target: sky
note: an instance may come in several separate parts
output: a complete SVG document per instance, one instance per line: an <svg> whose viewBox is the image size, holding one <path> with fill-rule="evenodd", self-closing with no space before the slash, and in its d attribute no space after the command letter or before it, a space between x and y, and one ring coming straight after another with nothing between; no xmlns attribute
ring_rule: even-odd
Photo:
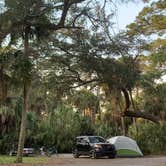
<svg viewBox="0 0 166 166"><path fill-rule="evenodd" d="M108 13L110 13L110 11L114 12L115 14L112 21L114 23L112 28L111 28L114 35L115 35L124 30L125 30L126 26L130 24L131 23L133 23L136 18L137 15L138 17L139 12L141 12L144 7L149 5L149 3L144 3L143 0L131 0L130 2L124 3L118 1L120 0L115 0L112 6L107 8ZM152 0L149 0L151 3L152 1ZM156 1L157 0L153 0L154 1Z"/></svg>
<svg viewBox="0 0 166 166"><path fill-rule="evenodd" d="M148 5L148 3L145 3L141 0L135 0L135 2L133 2L134 0L131 1L127 3L120 3L119 0L115 0L112 4L111 6L107 7L107 13L110 13L110 11L114 13L114 17L111 17L111 21L114 23L112 28L110 30L112 29L113 33L113 34L117 34L122 31L126 29L124 28L131 23L136 19L136 15L137 17L140 11L141 12L144 7Z"/></svg>
<svg viewBox="0 0 166 166"><path fill-rule="evenodd" d="M158 0L149 0L149 3L144 3L143 0L135 0L135 2L131 1L127 3L116 4L118 12L117 13L118 16L117 17L118 22L119 26L120 31L121 30L124 30L126 26L127 25L131 23L135 20L136 17L139 13L144 7L149 5L151 3L156 1Z"/></svg>
<svg viewBox="0 0 166 166"><path fill-rule="evenodd" d="M131 23L135 20L136 17L143 8L143 7L147 5L147 4L144 3L140 1L140 2L135 3L131 2L126 4L124 3L120 5L117 6L117 18L120 30L121 29L125 29L125 26Z"/></svg>

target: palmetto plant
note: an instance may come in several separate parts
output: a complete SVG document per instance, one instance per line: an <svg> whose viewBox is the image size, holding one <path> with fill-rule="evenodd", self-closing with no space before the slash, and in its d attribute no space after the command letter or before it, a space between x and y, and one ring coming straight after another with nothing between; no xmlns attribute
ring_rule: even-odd
<svg viewBox="0 0 166 166"><path fill-rule="evenodd" d="M10 127L14 124L15 118L14 114L15 116L15 114L13 110L5 106L1 106L3 107L0 107L0 130L1 134L4 134L9 132Z"/></svg>

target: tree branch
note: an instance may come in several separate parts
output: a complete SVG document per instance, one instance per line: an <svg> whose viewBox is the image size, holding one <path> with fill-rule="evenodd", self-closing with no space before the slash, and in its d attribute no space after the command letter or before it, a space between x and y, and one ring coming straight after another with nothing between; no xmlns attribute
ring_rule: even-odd
<svg viewBox="0 0 166 166"><path fill-rule="evenodd" d="M80 87L94 82L99 82L100 80L96 78L91 80L85 81L82 80L80 84L74 86L70 86L70 89L72 89Z"/></svg>
<svg viewBox="0 0 166 166"><path fill-rule="evenodd" d="M63 26L64 26L65 21L67 14L68 11L70 7L69 0L64 0L63 10L61 16L60 20L58 24L58 25Z"/></svg>
<svg viewBox="0 0 166 166"><path fill-rule="evenodd" d="M129 110L124 112L124 116L131 117L141 118L149 120L155 123L159 123L159 118L156 117L148 113L139 111L133 111Z"/></svg>
<svg viewBox="0 0 166 166"><path fill-rule="evenodd" d="M71 6L71 5L83 2L84 1L86 0L64 0L64 4L59 7L63 7L62 13L60 19L60 20L58 24L51 24L47 25L39 24L35 22L32 22L35 20L31 19L33 20L30 19L30 20L26 18L24 20L17 22L10 26L10 28L6 29L3 30L0 26L0 43L2 42L5 37L9 34L13 32L18 32L20 31L20 27L21 27L26 24L25 23L29 25L30 26L45 26L45 28L55 31L59 29L79 29L83 27L78 27L74 26L64 25L65 24L65 20L69 9ZM44 9L43 12L42 12L38 15L34 16L32 15L33 18L41 16L46 9ZM28 18L32 16L29 16L31 15L27 16Z"/></svg>
<svg viewBox="0 0 166 166"><path fill-rule="evenodd" d="M82 29L83 27L72 26L68 25L62 25L58 24L60 25L52 24L41 24L33 22L28 21L27 24L29 24L31 26L38 26L44 28L46 28L53 31L56 31L60 29ZM16 23L12 25L9 29L1 30L0 28L0 44L3 40L3 38L4 40L6 36L11 33L15 33L19 32L24 23L22 22L18 22L20 23Z"/></svg>
<svg viewBox="0 0 166 166"><path fill-rule="evenodd" d="M129 108L131 103L130 100L129 95L126 89L124 88L122 88L121 91L123 92L125 99L125 111L124 112L128 111Z"/></svg>

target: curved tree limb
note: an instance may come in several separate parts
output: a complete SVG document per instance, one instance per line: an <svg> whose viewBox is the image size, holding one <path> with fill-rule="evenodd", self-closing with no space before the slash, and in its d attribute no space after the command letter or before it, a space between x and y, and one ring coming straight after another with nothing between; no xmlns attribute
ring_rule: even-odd
<svg viewBox="0 0 166 166"><path fill-rule="evenodd" d="M129 110L125 112L124 111L124 115L128 117L133 117L146 119L151 121L155 123L159 123L159 119L160 120L158 117L154 116L151 114L145 112L139 111L133 111Z"/></svg>
<svg viewBox="0 0 166 166"><path fill-rule="evenodd" d="M124 112L128 111L129 108L131 103L130 100L128 92L125 88L122 88L121 91L123 92L125 99L125 108Z"/></svg>
<svg viewBox="0 0 166 166"><path fill-rule="evenodd" d="M159 120L161 120L157 117L153 115L146 112L138 111L140 110L134 111L129 110L130 104L131 104L128 91L124 88L122 88L121 91L123 92L125 100L125 109L123 113L123 116L132 117L141 118L149 120L155 123L159 123Z"/></svg>

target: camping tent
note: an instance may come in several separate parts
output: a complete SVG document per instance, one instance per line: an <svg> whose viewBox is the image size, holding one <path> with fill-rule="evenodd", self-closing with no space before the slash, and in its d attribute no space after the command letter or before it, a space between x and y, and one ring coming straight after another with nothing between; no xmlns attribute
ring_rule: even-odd
<svg viewBox="0 0 166 166"><path fill-rule="evenodd" d="M115 147L117 151L117 156L122 157L139 157L143 156L143 154L139 148L135 140L132 139L128 137L124 136L115 136L117 137L113 137L109 139L108 138L108 142L109 142L115 145Z"/></svg>

